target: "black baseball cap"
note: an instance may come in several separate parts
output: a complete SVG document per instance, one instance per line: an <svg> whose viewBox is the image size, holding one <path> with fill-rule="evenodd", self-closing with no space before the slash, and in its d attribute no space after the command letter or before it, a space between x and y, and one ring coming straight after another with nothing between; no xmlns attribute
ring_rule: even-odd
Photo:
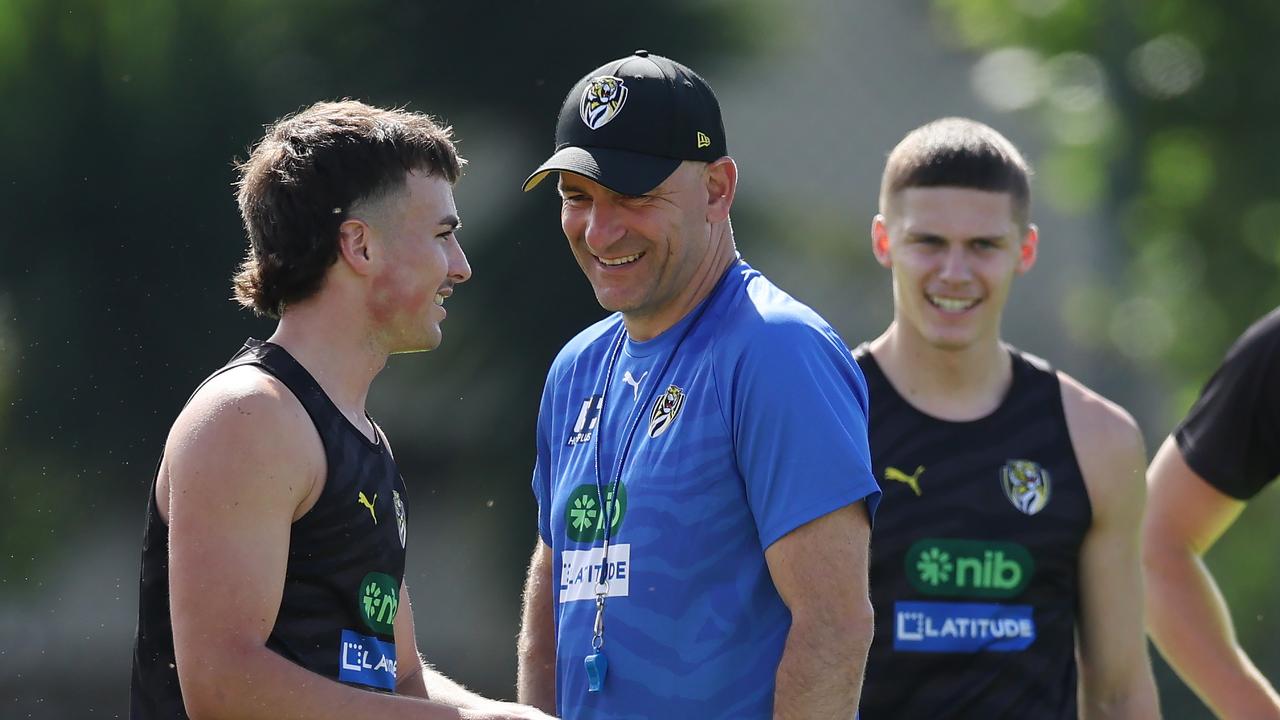
<svg viewBox="0 0 1280 720"><path fill-rule="evenodd" d="M554 154L527 178L522 188L528 192L552 172L568 172L585 176L616 192L629 196L647 193L668 177L685 160L711 162L728 154L719 104L708 83L691 69L677 62L639 49L632 55L606 63L582 78L569 93L562 106L556 130Z"/></svg>

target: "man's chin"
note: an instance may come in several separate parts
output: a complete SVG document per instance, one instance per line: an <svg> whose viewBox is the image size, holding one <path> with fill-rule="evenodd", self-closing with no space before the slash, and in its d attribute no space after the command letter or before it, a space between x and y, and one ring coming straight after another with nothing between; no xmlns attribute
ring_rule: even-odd
<svg viewBox="0 0 1280 720"><path fill-rule="evenodd" d="M935 349L947 352L958 352L966 350L974 345L976 338L971 336L948 333L935 333L929 340L929 344Z"/></svg>
<svg viewBox="0 0 1280 720"><path fill-rule="evenodd" d="M409 354L429 352L439 346L431 346L429 347L423 346L421 347L409 347L402 349L395 350L390 353L392 355Z"/></svg>
<svg viewBox="0 0 1280 720"><path fill-rule="evenodd" d="M425 337L415 338L403 343L389 352L393 355L417 353L433 351L439 347L442 342L442 334L438 332Z"/></svg>
<svg viewBox="0 0 1280 720"><path fill-rule="evenodd" d="M629 298L625 298L616 293L596 290L595 294L598 304L605 310L609 312L620 312L624 313L632 311L637 307L636 303Z"/></svg>

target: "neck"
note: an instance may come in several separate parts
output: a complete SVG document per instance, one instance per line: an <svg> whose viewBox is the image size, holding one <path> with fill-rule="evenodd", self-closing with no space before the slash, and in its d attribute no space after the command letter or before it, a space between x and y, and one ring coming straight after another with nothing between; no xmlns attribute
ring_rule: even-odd
<svg viewBox="0 0 1280 720"><path fill-rule="evenodd" d="M629 337L635 341L645 341L656 337L679 322L711 294L720 278L736 257L736 250L730 226L728 221L711 226L710 249L703 257L690 278L668 304L650 313L624 313L623 318Z"/></svg>
<svg viewBox="0 0 1280 720"><path fill-rule="evenodd" d="M287 309L269 340L287 350L314 378L342 413L358 428L371 430L365 416L365 408L368 392L373 379L386 363L387 353L373 342L362 317L350 309L363 306L342 302L332 297L314 297Z"/></svg>
<svg viewBox="0 0 1280 720"><path fill-rule="evenodd" d="M1012 382L1012 363L1007 351L996 338L976 342L963 348L947 349L935 347L896 319L883 334L871 343L870 349L884 373L896 390L911 404L925 413L943 420L964 421L979 419L992 413L1002 402Z"/></svg>

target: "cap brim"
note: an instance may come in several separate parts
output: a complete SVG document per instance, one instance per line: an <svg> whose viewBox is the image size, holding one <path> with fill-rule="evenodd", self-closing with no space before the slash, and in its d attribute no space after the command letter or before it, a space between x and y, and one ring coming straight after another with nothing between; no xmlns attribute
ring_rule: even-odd
<svg viewBox="0 0 1280 720"><path fill-rule="evenodd" d="M640 195L648 192L661 183L679 167L682 160L614 149L569 146L558 151L534 171L525 181L522 189L527 192L537 185L551 172L568 172L586 177L615 192L625 195Z"/></svg>

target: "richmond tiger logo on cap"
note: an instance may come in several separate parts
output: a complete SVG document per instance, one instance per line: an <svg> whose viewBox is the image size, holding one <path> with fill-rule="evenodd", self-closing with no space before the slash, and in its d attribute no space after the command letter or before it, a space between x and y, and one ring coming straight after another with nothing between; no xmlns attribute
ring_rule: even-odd
<svg viewBox="0 0 1280 720"><path fill-rule="evenodd" d="M584 90L580 104L580 118L589 128L596 130L604 126L617 116L626 102L628 91L622 79L612 76L600 76L591 79Z"/></svg>

